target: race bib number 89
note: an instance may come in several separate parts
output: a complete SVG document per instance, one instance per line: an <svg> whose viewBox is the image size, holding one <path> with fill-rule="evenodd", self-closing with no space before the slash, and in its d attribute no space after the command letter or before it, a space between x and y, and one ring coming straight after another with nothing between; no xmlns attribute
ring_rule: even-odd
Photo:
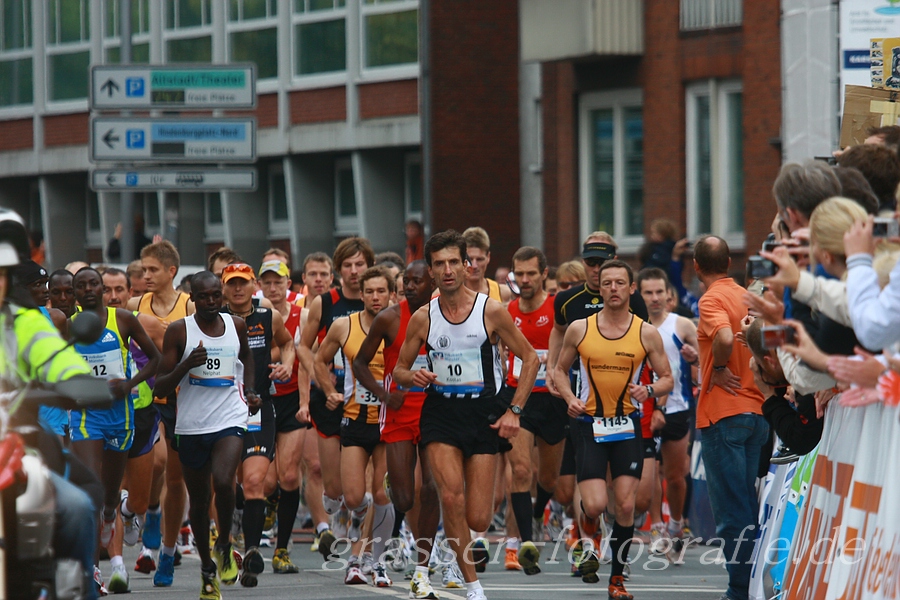
<svg viewBox="0 0 900 600"><path fill-rule="evenodd" d="M194 385L212 387L226 387L235 385L235 373L236 349L232 348L225 348L207 347L207 359L204 364L189 371L189 384Z"/></svg>
<svg viewBox="0 0 900 600"><path fill-rule="evenodd" d="M608 418L600 417L594 417L592 427L593 431L594 441L598 443L605 443L632 439L635 437L634 422L630 416L621 416Z"/></svg>

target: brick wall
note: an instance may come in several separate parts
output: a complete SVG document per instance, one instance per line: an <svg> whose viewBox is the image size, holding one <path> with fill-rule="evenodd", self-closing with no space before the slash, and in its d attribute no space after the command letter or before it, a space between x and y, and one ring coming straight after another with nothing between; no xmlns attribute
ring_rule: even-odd
<svg viewBox="0 0 900 600"><path fill-rule="evenodd" d="M87 145L89 137L89 113L76 113L78 114L54 115L44 117L44 144L48 147L54 146Z"/></svg>
<svg viewBox="0 0 900 600"><path fill-rule="evenodd" d="M258 95L257 106L256 110L238 111L227 111L226 115L230 117L237 116L255 116L257 119L257 124L258 128L270 128L278 126L278 94L276 93Z"/></svg>
<svg viewBox="0 0 900 600"><path fill-rule="evenodd" d="M330 88L296 91L289 93L290 102L291 124L304 124L324 122L342 121L346 120L346 90L344 86Z"/></svg>
<svg viewBox="0 0 900 600"><path fill-rule="evenodd" d="M435 0L431 7L431 22L427 24L432 46L432 170L432 229L437 231L451 227L461 230L469 226L480 225L489 232L492 242L492 266L509 263L520 242L519 180L518 55L518 3L514 0L487 2L480 0Z"/></svg>
<svg viewBox="0 0 900 600"><path fill-rule="evenodd" d="M360 119L368 119L418 114L419 101L418 92L418 79L412 79L399 81L382 82L360 85L358 88Z"/></svg>
<svg viewBox="0 0 900 600"><path fill-rule="evenodd" d="M0 127L0 151L4 151L28 149L33 147L33 118L4 121Z"/></svg>

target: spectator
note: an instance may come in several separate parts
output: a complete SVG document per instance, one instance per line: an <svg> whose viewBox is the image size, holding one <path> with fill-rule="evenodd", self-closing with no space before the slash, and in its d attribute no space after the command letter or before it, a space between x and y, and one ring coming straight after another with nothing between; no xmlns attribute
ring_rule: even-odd
<svg viewBox="0 0 900 600"><path fill-rule="evenodd" d="M142 215L136 214L134 218L134 249L132 257L139 257L140 253L144 246L148 245L153 242L144 233L144 220ZM114 236L107 246L107 259L111 262L119 262L122 258L121 246L120 242L122 234L122 223L117 223Z"/></svg>
<svg viewBox="0 0 900 600"><path fill-rule="evenodd" d="M878 199L869 183L860 171L854 167L846 167L836 166L834 171L840 181L842 189L841 196L858 202L868 214L877 214L879 205Z"/></svg>
<svg viewBox="0 0 900 600"><path fill-rule="evenodd" d="M842 167L853 167L859 170L870 184L872 189L879 201L879 213L886 212L893 213L897 205L896 195L897 187L900 182L900 158L897 153L883 146L871 144L862 144L846 150L837 157L838 164Z"/></svg>
<svg viewBox="0 0 900 600"><path fill-rule="evenodd" d="M236 252L228 247L224 246L219 248L208 257L208 269L221 278L222 272L227 265L235 263L242 263L244 262Z"/></svg>
<svg viewBox="0 0 900 600"><path fill-rule="evenodd" d="M879 127L870 127L867 132L868 136L865 141L864 144L882 145L897 153L900 148L900 126L894 125Z"/></svg>
<svg viewBox="0 0 900 600"><path fill-rule="evenodd" d="M581 261L574 260L562 263L557 269L556 274L557 286L559 291L564 291L574 286L575 287L582 285L586 279L586 272L584 266Z"/></svg>
<svg viewBox="0 0 900 600"><path fill-rule="evenodd" d="M773 192L781 219L791 232L808 226L809 219L816 206L827 198L841 195L841 183L834 171L826 162L810 160L803 163L788 163L783 166L773 186Z"/></svg>
<svg viewBox="0 0 900 600"><path fill-rule="evenodd" d="M735 333L741 331L741 320L747 314L742 302L744 290L727 275L730 265L729 247L723 239L713 236L705 236L696 242L694 253L694 269L707 290L699 302L700 319L698 329L702 379L696 417L697 427L702 433L701 451L705 467L710 500L717 527L717 536L723 539L729 583L725 598L732 600L748 600L753 542L756 536L758 505L755 485L761 450L768 437L768 426L762 416L763 397L755 385L753 373L749 368L750 352L742 343L735 343Z"/></svg>
<svg viewBox="0 0 900 600"><path fill-rule="evenodd" d="M422 223L416 220L410 220L405 224L406 244L406 264L409 264L416 260L424 260L424 229Z"/></svg>

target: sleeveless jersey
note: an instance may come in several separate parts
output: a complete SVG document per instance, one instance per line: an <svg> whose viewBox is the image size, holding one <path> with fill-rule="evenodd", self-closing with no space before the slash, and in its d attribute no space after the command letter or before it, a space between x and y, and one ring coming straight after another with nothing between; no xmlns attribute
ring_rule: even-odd
<svg viewBox="0 0 900 600"><path fill-rule="evenodd" d="M546 359L548 354L550 333L553 329L554 307L554 295L548 295L543 304L535 311L528 313L521 312L518 297L509 304L508 309L516 326L522 333L536 351L541 361L537 377L532 392L547 392L546 379ZM522 365L522 360L510 351L509 356L507 383L513 387L517 387Z"/></svg>
<svg viewBox="0 0 900 600"><path fill-rule="evenodd" d="M186 337L184 350L180 360L185 360L201 340L207 352L207 360L205 364L190 370L180 382L175 427L175 435L197 435L217 432L232 427L247 428L248 410L243 394L243 366L239 360L240 342L232 317L227 314L222 314L225 330L222 336L212 338L201 331L193 314L185 318Z"/></svg>
<svg viewBox="0 0 900 600"><path fill-rule="evenodd" d="M294 304L289 304L289 314L285 322L285 326L288 332L293 338L295 346L300 343L300 325L302 309L298 306ZM298 391L298 378L299 360L295 360L290 380L285 381L275 380L275 396L283 396Z"/></svg>
<svg viewBox="0 0 900 600"><path fill-rule="evenodd" d="M332 288L329 292L321 295L321 304L322 310L318 335L318 342L321 343L332 323L339 318L352 315L365 309L362 299L349 299L345 297L341 288ZM342 390L344 385L344 364L343 357L337 354L333 362L333 371L337 380L335 389Z"/></svg>
<svg viewBox="0 0 900 600"><path fill-rule="evenodd" d="M486 281L488 285L488 297L502 303L502 298L500 290L500 285L494 280L487 278L486 277Z"/></svg>
<svg viewBox="0 0 900 600"><path fill-rule="evenodd" d="M377 424L381 402L377 397L364 387L358 381L352 374L352 364L368 332L363 329L361 321L361 313L355 313L349 317L349 329L348 336L342 347L345 364L344 393L344 405L343 414L344 418L369 424ZM385 368L383 349L383 342L379 347L368 367L376 381L383 379Z"/></svg>
<svg viewBox="0 0 900 600"><path fill-rule="evenodd" d="M431 300L429 306L429 328L426 340L428 368L438 376L428 390L448 398L475 398L495 396L500 390L503 379L501 359L497 345L491 343L485 325L485 305L488 299L488 295L477 293L472 310L462 323L451 323L444 316L440 307L440 297Z"/></svg>
<svg viewBox="0 0 900 600"><path fill-rule="evenodd" d="M641 339L641 327L644 321L633 315L629 328L624 335L616 339L608 339L600 332L596 316L588 318L585 336L577 346L581 371L580 386L578 397L584 402L586 414L596 417L613 417L629 415L639 409L630 398L628 387L630 383L637 383L647 354Z"/></svg>
<svg viewBox="0 0 900 600"><path fill-rule="evenodd" d="M252 304L254 311L244 319L247 329L248 345L254 360L254 382L255 390L263 402L270 401L274 391L274 385L269 378L271 357L271 351L273 335L272 318L272 310L259 306L259 299L252 298ZM223 313L232 314L229 308L226 306L221 309Z"/></svg>
<svg viewBox="0 0 900 600"><path fill-rule="evenodd" d="M161 323L166 326L175 321L186 317L187 303L190 298L188 294L180 292L172 309L167 315L161 317L154 312L152 308L152 299L154 294L150 291L141 296L138 308L138 312L152 316ZM166 398L158 398L154 397L152 401L162 404L166 404Z"/></svg>
<svg viewBox="0 0 900 600"><path fill-rule="evenodd" d="M669 362L674 382L674 389L668 396L666 406L667 414L688 410L692 399L691 367L681 355L681 349L685 343L677 336L676 327L678 315L670 313L664 322L657 328L664 344L664 348Z"/></svg>

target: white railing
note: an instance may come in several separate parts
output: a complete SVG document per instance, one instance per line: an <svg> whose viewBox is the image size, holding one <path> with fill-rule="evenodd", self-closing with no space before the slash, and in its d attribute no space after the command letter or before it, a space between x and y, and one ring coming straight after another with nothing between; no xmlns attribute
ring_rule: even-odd
<svg viewBox="0 0 900 600"><path fill-rule="evenodd" d="M743 0L680 0L680 30L685 31L690 31L726 27L733 27L742 25L742 8Z"/></svg>

